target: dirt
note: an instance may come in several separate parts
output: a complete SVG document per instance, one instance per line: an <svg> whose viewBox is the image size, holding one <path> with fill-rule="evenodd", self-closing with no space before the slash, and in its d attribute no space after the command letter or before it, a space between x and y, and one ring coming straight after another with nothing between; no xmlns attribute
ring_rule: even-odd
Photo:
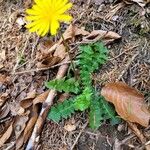
<svg viewBox="0 0 150 150"><path fill-rule="evenodd" d="M99 30L114 31L121 35L121 39L112 43L107 45L109 52L109 60L107 64L103 66L103 68L94 75L95 87L101 88L106 83L112 81L123 81L141 91L146 97L146 101L149 102L150 80L150 24L150 9L149 5L145 7L145 15L143 15L143 9L135 3L131 3L130 5L124 5L111 17L112 13L110 13L112 6L116 5L120 2L114 2L110 0L104 0L101 5L97 4L94 0L89 4L82 0L73 1L74 5L71 13L75 19L74 24L85 27L88 31ZM39 94L45 91L44 82L54 77L56 73L56 69L52 69L44 71L34 72L30 72L18 75L14 73L26 70L30 70L36 67L36 57L39 50L40 43L48 38L38 38L36 34L30 34L24 25L20 26L16 23L16 19L25 15L25 8L30 6L30 0L26 1L7 0L0 3L0 52L5 51L5 56L2 58L0 66L0 73L10 77L10 84L0 86L1 93L8 92L8 103L19 103L19 101L26 97L27 93L32 90L36 90L37 94ZM127 123L123 121L118 125L113 126L108 122L103 123L97 131L93 131L86 125L88 120L87 112L83 113L78 113L68 120L64 120L58 124L48 120L45 122L40 141L39 148L45 150L70 150L76 140L76 144L73 149L78 150L109 150L113 149L116 150L121 147L123 150L136 149L142 147L141 143L127 127ZM76 130L69 132L64 129L64 125L72 123L76 125ZM144 129L140 129L146 134L149 140L149 129ZM0 123L0 128L3 128L7 122L3 123ZM5 146L9 143L13 141L13 137L11 137ZM127 138L127 142L121 143L121 142Z"/></svg>

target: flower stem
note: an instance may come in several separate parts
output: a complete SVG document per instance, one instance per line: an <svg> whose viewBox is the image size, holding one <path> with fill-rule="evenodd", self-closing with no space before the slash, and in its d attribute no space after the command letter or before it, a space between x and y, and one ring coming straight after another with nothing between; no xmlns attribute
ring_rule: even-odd
<svg viewBox="0 0 150 150"><path fill-rule="evenodd" d="M76 80L77 78L77 76L74 64L72 58L72 57L69 50L70 50L70 49L67 43L64 38L63 34L61 32L61 38L62 36L63 43L65 47L66 51L68 54L71 64L71 66L72 66L75 77Z"/></svg>

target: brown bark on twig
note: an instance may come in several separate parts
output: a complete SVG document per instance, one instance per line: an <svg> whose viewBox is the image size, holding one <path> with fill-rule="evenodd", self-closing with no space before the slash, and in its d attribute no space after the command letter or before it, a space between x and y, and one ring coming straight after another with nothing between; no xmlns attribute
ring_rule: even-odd
<svg viewBox="0 0 150 150"><path fill-rule="evenodd" d="M49 93L48 97L47 98L43 104L42 107L40 114L37 120L35 125L31 136L27 145L26 150L32 150L36 149L37 146L39 142L40 136L41 131L43 126L49 110L57 93L55 90L51 90ZM65 64L61 66L60 67L57 74L56 79L58 79L63 78L66 73L66 72L68 68L68 64ZM63 62L65 62L69 61L69 57L67 56L64 60Z"/></svg>
<svg viewBox="0 0 150 150"><path fill-rule="evenodd" d="M146 143L147 139L146 138L143 134L138 128L136 124L129 122L128 123L128 124L131 129L141 142L144 146L145 145L145 149L148 150L150 150L150 145L146 145L144 144Z"/></svg>

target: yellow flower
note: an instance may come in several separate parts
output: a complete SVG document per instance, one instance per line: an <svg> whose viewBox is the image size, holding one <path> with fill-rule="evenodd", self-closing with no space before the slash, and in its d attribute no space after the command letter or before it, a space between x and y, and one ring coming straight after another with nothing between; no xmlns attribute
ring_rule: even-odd
<svg viewBox="0 0 150 150"><path fill-rule="evenodd" d="M68 14L66 14L66 11L70 9L72 7L72 3L68 2L68 0L34 0L35 2L35 3L31 9L27 9L26 12L28 15L27 17L26 15L26 20L29 21L31 21L25 26L30 29L28 30L31 32L37 32L37 34L43 36L48 33L52 34L50 35L54 35L56 34L58 29L60 26L60 22L65 21L63 22L67 22L71 21L72 17Z"/></svg>

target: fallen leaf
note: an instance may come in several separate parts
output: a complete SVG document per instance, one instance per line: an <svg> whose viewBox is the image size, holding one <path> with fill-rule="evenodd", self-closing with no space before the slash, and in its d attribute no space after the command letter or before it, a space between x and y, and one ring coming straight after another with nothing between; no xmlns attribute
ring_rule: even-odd
<svg viewBox="0 0 150 150"><path fill-rule="evenodd" d="M4 61L6 59L5 50L2 50L2 52L0 52L0 61Z"/></svg>
<svg viewBox="0 0 150 150"><path fill-rule="evenodd" d="M43 103L46 99L49 93L49 89L48 91L46 91L43 93L37 96L33 101L33 106L37 105L35 104Z"/></svg>
<svg viewBox="0 0 150 150"><path fill-rule="evenodd" d="M12 116L22 115L24 112L25 111L24 108L22 108L18 102L12 102L9 104Z"/></svg>
<svg viewBox="0 0 150 150"><path fill-rule="evenodd" d="M10 81L10 77L6 76L7 75L0 74L0 84L4 85L2 84L8 84Z"/></svg>
<svg viewBox="0 0 150 150"><path fill-rule="evenodd" d="M8 93L2 93L0 96L0 107L5 103L8 97Z"/></svg>
<svg viewBox="0 0 150 150"><path fill-rule="evenodd" d="M118 34L114 32L110 31L96 30L95 30L93 31L87 36L83 38L83 42L95 42L101 39L102 40L105 42L110 42L116 40L114 39L118 39L122 37Z"/></svg>
<svg viewBox="0 0 150 150"><path fill-rule="evenodd" d="M130 87L126 84L121 82L117 82L115 83L109 83L104 87L102 89L101 93L105 98L107 101L112 102L115 106L116 111L121 117L122 118L127 121L138 123L143 126L146 127L149 125L150 117L150 113L147 108L144 102L144 96L136 90L135 89Z"/></svg>
<svg viewBox="0 0 150 150"><path fill-rule="evenodd" d="M42 60L42 61L37 63L37 68L45 68L50 67L58 63L59 61L60 63L61 58L60 57L49 55L51 56L48 55L47 57Z"/></svg>
<svg viewBox="0 0 150 150"><path fill-rule="evenodd" d="M76 126L71 124L68 124L64 126L64 129L69 132L76 130Z"/></svg>
<svg viewBox="0 0 150 150"><path fill-rule="evenodd" d="M25 109L31 106L33 102L33 100L36 96L36 91L34 90L26 95L28 96L20 102L20 106Z"/></svg>
<svg viewBox="0 0 150 150"><path fill-rule="evenodd" d="M9 114L10 110L9 105L6 103L0 110L0 120L3 119Z"/></svg>
<svg viewBox="0 0 150 150"><path fill-rule="evenodd" d="M48 45L48 48L44 47L46 48L44 49L48 49L47 52L48 53L42 54L44 56L41 56L40 52L37 57L37 58L39 61L37 64L38 69L39 68L43 68L50 67L58 63L66 57L66 49L64 45L62 44L63 40L62 37L58 42L54 44L53 42L49 47ZM90 33L86 31L82 28L79 28L74 25L71 24L66 30L63 34L64 40L74 39L76 35L77 36L80 35L84 35L84 36L89 34ZM54 51L54 55L53 53ZM40 60L39 59L40 57Z"/></svg>
<svg viewBox="0 0 150 150"><path fill-rule="evenodd" d="M70 24L70 25L66 30L63 35L64 39L65 40L72 39L76 36L83 35L84 36L89 34L90 33L82 28L79 28L72 24ZM59 43L59 45L62 43L63 39L61 38L58 43Z"/></svg>
<svg viewBox="0 0 150 150"><path fill-rule="evenodd" d="M66 49L64 45L62 44L57 47L53 56L56 57L57 57L61 58L61 60L65 58L66 56Z"/></svg>
<svg viewBox="0 0 150 150"><path fill-rule="evenodd" d="M21 116L17 116L15 119L14 125L13 125L15 133L16 139L18 139L18 138L25 128L26 126L26 124L29 118L28 116L30 112L28 111L25 115Z"/></svg>
<svg viewBox="0 0 150 150"><path fill-rule="evenodd" d="M16 149L19 150L22 146L22 145L28 141L28 139L30 136L32 132L34 126L37 120L38 116L38 105L39 103L43 103L46 99L48 95L49 91L49 90L39 95L33 100L32 99L32 104L30 118L23 132L16 141Z"/></svg>
<svg viewBox="0 0 150 150"><path fill-rule="evenodd" d="M13 129L13 123L11 123L11 124L6 131L2 136L0 139L0 147L2 147L4 143L8 140L12 133Z"/></svg>
<svg viewBox="0 0 150 150"><path fill-rule="evenodd" d="M68 93L63 93L63 95L62 93L57 101L59 102L62 102L70 97L70 94Z"/></svg>

